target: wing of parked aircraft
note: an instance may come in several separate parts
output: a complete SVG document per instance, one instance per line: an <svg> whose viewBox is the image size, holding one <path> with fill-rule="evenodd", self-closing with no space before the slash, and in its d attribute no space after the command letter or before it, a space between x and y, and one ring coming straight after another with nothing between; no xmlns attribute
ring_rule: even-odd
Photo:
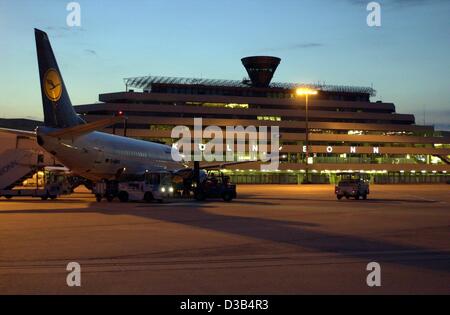
<svg viewBox="0 0 450 315"><path fill-rule="evenodd" d="M201 163L200 168L203 169L207 170L209 169L224 168L228 166L232 166L236 165L252 163L256 162L258 161L253 161L248 160L244 161L226 162L202 164Z"/></svg>
<svg viewBox="0 0 450 315"><path fill-rule="evenodd" d="M126 118L123 116L113 116L111 117L80 125L63 129L59 129L49 133L46 135L60 138L64 138L77 136L86 133L93 131L100 130L105 127L106 127L122 121ZM27 131L5 128L0 128L0 133L6 133L33 138L36 138L36 131Z"/></svg>
<svg viewBox="0 0 450 315"><path fill-rule="evenodd" d="M13 134L19 136L20 136L31 138L36 138L36 132L32 131L27 131L12 129L4 128L0 128L0 133L4 133Z"/></svg>
<svg viewBox="0 0 450 315"><path fill-rule="evenodd" d="M92 122L61 129L51 132L46 135L59 138L66 138L75 137L87 133L94 131L100 130L105 127L109 126L124 120L124 116L114 116L107 118L103 119Z"/></svg>

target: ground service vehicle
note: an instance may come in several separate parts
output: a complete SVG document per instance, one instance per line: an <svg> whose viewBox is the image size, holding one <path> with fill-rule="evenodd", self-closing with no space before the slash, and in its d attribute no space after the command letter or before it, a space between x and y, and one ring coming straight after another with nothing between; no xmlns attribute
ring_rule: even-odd
<svg viewBox="0 0 450 315"><path fill-rule="evenodd" d="M200 178L198 185L194 188L194 195L197 201L202 201L208 198L221 198L225 201L229 202L237 196L236 189L236 185L231 183L229 176L225 176L221 171L217 170L210 170L206 173L206 177Z"/></svg>
<svg viewBox="0 0 450 315"><path fill-rule="evenodd" d="M37 180L33 189L28 185L26 189L18 186L14 189L10 189L0 190L0 196L4 196L5 198L10 199L13 197L36 197L45 200L50 199L54 200L61 195L69 194L73 192L73 187L69 180L70 176L70 171L62 167L45 167L37 172L35 178L41 177L43 180Z"/></svg>
<svg viewBox="0 0 450 315"><path fill-rule="evenodd" d="M174 191L171 179L172 179L172 175L168 172L147 172L142 175L122 175L117 182L101 182L96 184L94 191L97 201L101 201L103 197L108 201L112 201L116 196L121 202L134 201L144 201L148 202L155 201L161 202L165 199L173 197Z"/></svg>
<svg viewBox="0 0 450 315"><path fill-rule="evenodd" d="M366 174L355 172L357 173L352 173L341 173L337 174L340 179L338 183L335 187L335 192L336 196L339 200L344 196L347 200L351 197L356 199L367 199L367 195L369 194L369 182Z"/></svg>

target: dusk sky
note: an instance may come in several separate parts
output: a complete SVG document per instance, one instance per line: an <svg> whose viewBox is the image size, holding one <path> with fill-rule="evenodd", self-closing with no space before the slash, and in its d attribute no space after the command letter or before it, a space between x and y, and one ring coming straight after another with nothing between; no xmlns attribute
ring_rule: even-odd
<svg viewBox="0 0 450 315"><path fill-rule="evenodd" d="M425 110L427 124L436 124L439 129L450 129L450 0L381 0L381 27L368 27L366 6L369 1L359 0L230 0L226 1L200 0L131 0L127 1L81 0L81 27L68 27L66 5L71 1L55 0L0 0L0 117L22 117L43 119L33 28L40 28L48 33L70 96L74 105L97 102L99 93L125 90L122 78L145 75L182 76L221 79L241 79L247 75L239 59L249 55L273 55L283 59L273 81L313 83L320 82L341 85L372 86L378 91L372 101L381 100L395 103L398 112L416 114L416 123L423 124Z"/></svg>

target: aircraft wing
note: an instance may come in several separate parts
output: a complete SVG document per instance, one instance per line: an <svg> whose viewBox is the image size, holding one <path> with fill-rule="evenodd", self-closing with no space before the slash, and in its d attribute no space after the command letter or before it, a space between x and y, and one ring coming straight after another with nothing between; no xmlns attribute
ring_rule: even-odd
<svg viewBox="0 0 450 315"><path fill-rule="evenodd" d="M103 128L114 124L124 120L126 117L118 115L120 116L114 116L107 118L88 123L75 126L54 131L47 134L49 136L61 138L74 137L87 133L94 131L99 130Z"/></svg>
<svg viewBox="0 0 450 315"><path fill-rule="evenodd" d="M27 131L12 129L4 128L0 128L0 133L3 133L14 134L18 136L21 136L31 138L35 138L36 136L36 132L32 131Z"/></svg>
<svg viewBox="0 0 450 315"><path fill-rule="evenodd" d="M258 162L258 160L244 160L242 161L223 162L211 163L205 163L200 165L200 168L208 170L208 169L225 168L228 166L232 166L236 165L252 163ZM275 161L279 161L279 157L277 155L276 157L272 157L271 156L270 161L274 162Z"/></svg>
<svg viewBox="0 0 450 315"><path fill-rule="evenodd" d="M245 161L226 162L225 162L210 164L209 163L207 164L200 165L200 169L206 169L206 170L210 169L223 168L228 166L232 166L241 164L254 163L258 161L252 160L247 160Z"/></svg>

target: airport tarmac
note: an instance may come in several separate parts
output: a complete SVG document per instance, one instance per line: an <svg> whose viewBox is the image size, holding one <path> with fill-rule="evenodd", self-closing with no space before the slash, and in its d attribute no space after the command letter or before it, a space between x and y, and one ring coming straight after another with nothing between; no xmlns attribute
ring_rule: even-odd
<svg viewBox="0 0 450 315"><path fill-rule="evenodd" d="M365 294L398 293L450 294L450 185L373 185L368 200L336 200L333 185L288 186L282 185L247 186L241 184L238 188L238 199L228 203L217 200L199 203L191 200L173 201L162 204L95 202L93 195L80 191L55 201L44 201L29 199L0 199L0 294L235 294L278 294L357 293ZM68 287L66 283L66 264L77 261L81 266L81 287ZM369 287L366 282L367 266L372 261L381 265L381 287Z"/></svg>

